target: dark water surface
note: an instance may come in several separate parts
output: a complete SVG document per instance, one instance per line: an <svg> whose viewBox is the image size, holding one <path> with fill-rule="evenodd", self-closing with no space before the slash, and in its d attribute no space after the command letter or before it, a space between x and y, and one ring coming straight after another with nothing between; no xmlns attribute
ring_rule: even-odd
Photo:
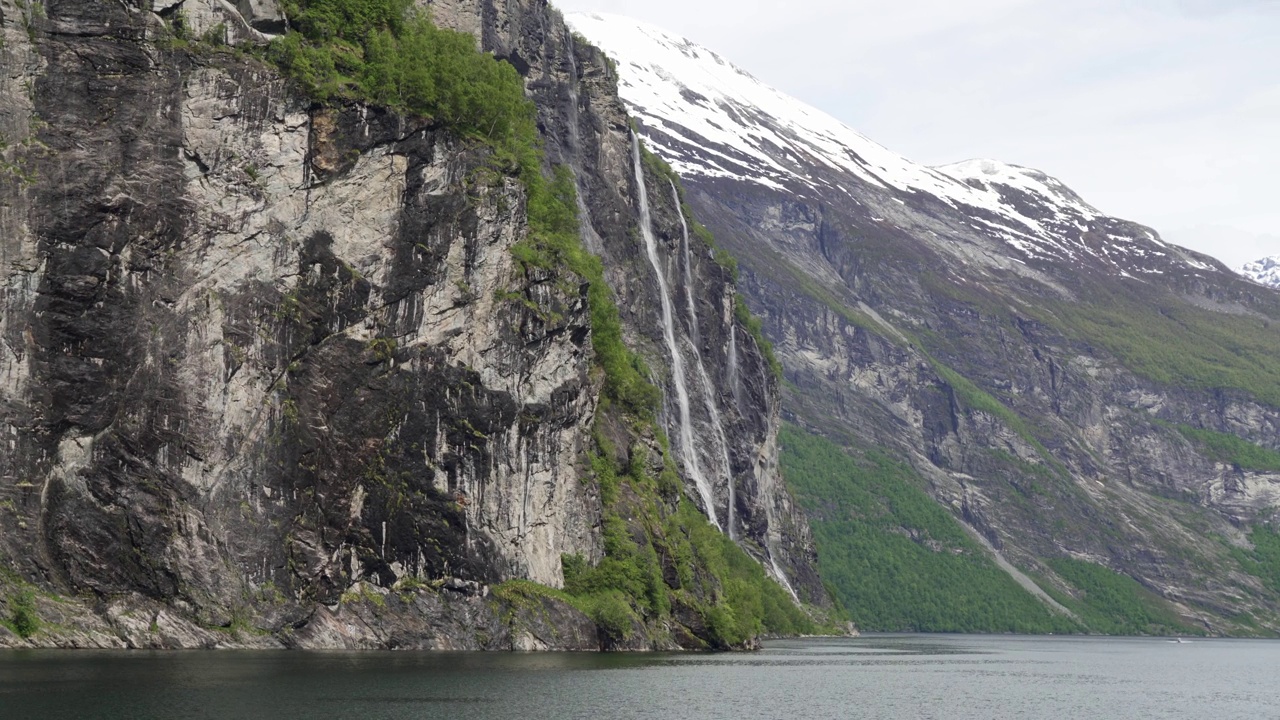
<svg viewBox="0 0 1280 720"><path fill-rule="evenodd" d="M859 639L772 642L760 653L704 655L595 655L302 652L127 652L0 651L0 718L344 718L522 720L533 718L667 718L690 720L848 718L950 718L965 719L1046 718L1280 718L1280 642L1270 641L1126 639L959 636L873 636Z"/></svg>

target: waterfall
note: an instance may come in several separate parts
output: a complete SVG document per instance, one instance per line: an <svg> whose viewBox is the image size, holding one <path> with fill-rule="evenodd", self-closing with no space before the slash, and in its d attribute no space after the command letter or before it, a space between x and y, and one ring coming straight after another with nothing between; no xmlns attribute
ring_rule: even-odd
<svg viewBox="0 0 1280 720"><path fill-rule="evenodd" d="M569 101L568 124L570 161L580 159L581 153L580 113L579 104L580 100L579 91L580 74L577 66L572 36L566 31L566 40L569 69L568 96ZM588 252L597 255L603 254L603 241L593 227L588 208L585 202L580 174L575 168L574 174L576 199L581 237L583 243Z"/></svg>
<svg viewBox="0 0 1280 720"><path fill-rule="evenodd" d="M579 181L575 174L575 184L579 186L575 191L582 242L587 251L595 255L603 255L603 241L595 230L591 222L588 208L584 200Z"/></svg>
<svg viewBox="0 0 1280 720"><path fill-rule="evenodd" d="M703 390L703 400L718 442L723 470L728 488L728 504L726 516L726 528L730 539L735 539L734 516L736 497L734 476L728 454L728 443L722 418L715 401L712 383L701 358L700 330L693 291L693 282L689 228L681 206L679 195L674 181L670 181L674 205L680 218L682 230L682 247L684 271L684 293L687 300L687 307L690 329L690 335L693 340L695 364Z"/></svg>
<svg viewBox="0 0 1280 720"><path fill-rule="evenodd" d="M798 605L801 602L796 592L778 563L774 555L772 547L769 547L768 551L769 561L776 579L782 586L793 598Z"/></svg>
<svg viewBox="0 0 1280 720"><path fill-rule="evenodd" d="M700 331L697 318L695 301L692 290L692 279L690 241L688 225L681 204L678 191L674 182L669 180L671 187L674 205L680 217L683 234L682 248L685 283L684 289L687 302L687 310L689 318L691 336L696 350L700 353L701 345Z"/></svg>
<svg viewBox="0 0 1280 720"><path fill-rule="evenodd" d="M659 259L643 173L638 136L632 132L632 151L640 218L640 228L647 255L657 277L661 304L664 340L672 359L672 373L676 394L681 455L687 474L692 478L704 504L705 512L713 524L720 529L710 484L703 472L694 439L684 361L676 340L672 304L666 277Z"/></svg>
<svg viewBox="0 0 1280 720"><path fill-rule="evenodd" d="M735 483L727 447L728 443L720 413L712 393L712 386L711 381L700 356L695 355L699 378L705 391L702 396L719 446L720 454L728 489L728 499L726 527L730 539L736 539L734 525L734 514L736 498Z"/></svg>
<svg viewBox="0 0 1280 720"><path fill-rule="evenodd" d="M736 317L730 321L730 334L728 352L728 380L735 403L740 413L743 405L736 337Z"/></svg>
<svg viewBox="0 0 1280 720"><path fill-rule="evenodd" d="M568 118L568 128L570 149L576 153L580 150L579 101L578 87L580 82L580 75L577 65L575 51L575 42L570 31L566 27L564 39L569 68L568 89L570 103Z"/></svg>

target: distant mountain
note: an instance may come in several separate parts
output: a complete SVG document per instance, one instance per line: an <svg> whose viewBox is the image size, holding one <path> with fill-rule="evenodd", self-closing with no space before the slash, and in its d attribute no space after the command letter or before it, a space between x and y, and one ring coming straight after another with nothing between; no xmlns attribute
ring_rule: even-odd
<svg viewBox="0 0 1280 720"><path fill-rule="evenodd" d="M1280 255L1265 258L1246 264L1238 270L1241 274L1261 284L1273 287L1280 288Z"/></svg>
<svg viewBox="0 0 1280 720"><path fill-rule="evenodd" d="M634 114L643 122L647 145L683 177L737 181L788 193L801 200L829 200L864 205L870 199L886 199L956 221L957 239L982 244L997 238L1010 247L1000 251L1019 258L1096 264L1118 273L1133 272L1155 276L1171 270L1190 273L1208 271L1217 261L1162 242L1151 230L1101 214L1059 181L1039 171L991 160L973 160L935 168L918 165L866 138L830 116L768 86L715 53L654 27L612 15L570 15L569 23L619 60L619 91Z"/></svg>
<svg viewBox="0 0 1280 720"><path fill-rule="evenodd" d="M1240 277L1213 258L1164 242L1153 229L1102 213L1046 173L990 159L932 168L911 162L821 112L770 88L715 53L662 30L624 18L571 14L569 24L615 58L618 86L648 147L684 178L686 203L739 263L742 290L785 367L784 413L795 423L783 436L783 462L814 521L823 570L864 629L1020 629L976 611L1023 595L983 579L986 571L954 564L989 546L1017 582L1055 612L1100 632L1161 632L1177 627L1246 634L1280 629L1280 564L1261 549L1279 541L1267 521L1280 500L1280 296ZM901 495L924 490L972 535L955 536ZM831 458L812 435L822 435L855 461L853 467ZM904 602L928 610L907 619L895 613ZM1027 627L1043 629L1048 621L1027 614ZM911 593L893 595L910 576Z"/></svg>

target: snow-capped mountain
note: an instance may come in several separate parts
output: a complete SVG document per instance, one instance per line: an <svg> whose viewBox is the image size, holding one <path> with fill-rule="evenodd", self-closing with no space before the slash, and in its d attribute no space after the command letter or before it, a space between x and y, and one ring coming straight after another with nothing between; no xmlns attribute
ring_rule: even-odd
<svg viewBox="0 0 1280 720"><path fill-rule="evenodd" d="M1230 537L1280 503L1280 477L1245 456L1228 462L1207 443L1227 440L1279 451L1274 431L1280 418L1280 296L1236 274L1214 259L1168 243L1139 223L1110 217L1044 172L992 160L973 160L933 168L914 163L817 110L758 81L722 57L680 37L626 18L571 14L569 24L615 59L617 86L647 146L683 178L683 201L738 263L739 289L785 367L784 417L856 448L875 450L908 463L919 485L1012 560L1038 573L1059 558L1088 559L1179 602L1184 613L1228 628L1241 613L1259 611L1280 629L1280 594L1259 601L1232 578L1249 575L1212 537ZM815 518L821 524L831 507L818 503ZM860 556L851 544L833 555ZM1280 272L1264 260L1258 272ZM1065 592L1070 582L1049 580Z"/></svg>
<svg viewBox="0 0 1280 720"><path fill-rule="evenodd" d="M932 226L930 232L983 246L993 238L1011 247L1015 259L1098 263L1120 276L1160 275L1170 271L1195 274L1217 265L1211 259L1162 242L1152 230L1100 213L1061 182L1041 172L993 160L972 160L934 168L917 164L863 136L831 116L765 84L716 53L656 27L624 17L601 14L569 14L568 24L618 61L619 93L640 122L647 145L683 177L733 180L786 191L803 200L831 203L838 197L870 207L872 216L902 227L891 204L909 205L946 222L948 232Z"/></svg>
<svg viewBox="0 0 1280 720"><path fill-rule="evenodd" d="M1265 258L1246 264L1238 270L1241 274L1261 284L1273 287L1280 288L1280 255Z"/></svg>

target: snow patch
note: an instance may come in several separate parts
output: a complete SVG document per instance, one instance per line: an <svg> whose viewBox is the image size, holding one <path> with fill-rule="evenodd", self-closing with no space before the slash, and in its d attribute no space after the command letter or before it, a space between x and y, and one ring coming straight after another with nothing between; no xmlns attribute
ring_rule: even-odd
<svg viewBox="0 0 1280 720"><path fill-rule="evenodd" d="M1248 278L1260 284L1280 289L1280 254L1248 263L1239 268L1238 272Z"/></svg>
<svg viewBox="0 0 1280 720"><path fill-rule="evenodd" d="M766 85L712 51L653 26L624 17L593 13L567 14L567 23L617 61L619 94L638 120L647 144L682 176L725 179L767 187L803 198L812 193L840 193L859 205L873 197L928 213L929 203L940 203L961 214L976 234L1006 243L1013 259L1104 263L1110 270L1146 273L1213 269L1181 253L1167 254L1158 250L1170 248L1150 230L1105 216L1056 179L1040 171L989 159L975 159L933 168L917 164L877 144L831 116ZM873 213L873 222L886 222L881 213Z"/></svg>

